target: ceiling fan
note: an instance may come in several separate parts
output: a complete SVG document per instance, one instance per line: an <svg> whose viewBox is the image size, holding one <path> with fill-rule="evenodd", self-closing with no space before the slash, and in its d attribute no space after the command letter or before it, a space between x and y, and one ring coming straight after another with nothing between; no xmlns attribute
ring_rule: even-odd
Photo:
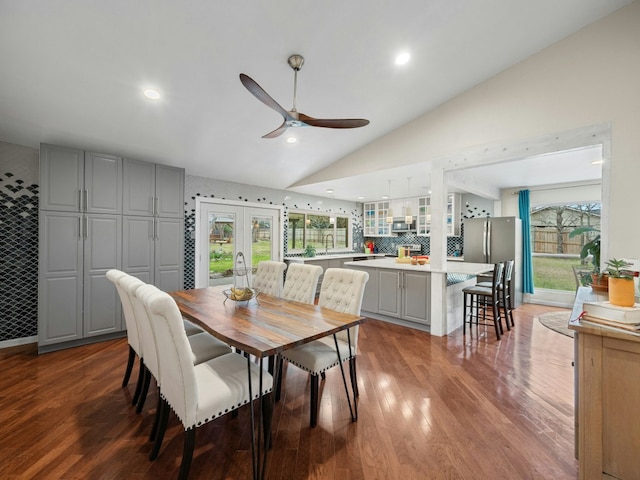
<svg viewBox="0 0 640 480"><path fill-rule="evenodd" d="M293 106L291 110L287 111L262 89L258 83L248 76L242 73L239 76L242 83L247 89L251 93L259 100L282 115L284 121L278 128L266 134L261 138L274 138L279 136L290 127L301 127L308 126L330 128L340 128L340 129L361 127L369 124L369 120L363 119L319 119L308 116L296 110L297 73L304 64L304 59L301 55L293 54L288 59L288 64L294 71L294 81Z"/></svg>

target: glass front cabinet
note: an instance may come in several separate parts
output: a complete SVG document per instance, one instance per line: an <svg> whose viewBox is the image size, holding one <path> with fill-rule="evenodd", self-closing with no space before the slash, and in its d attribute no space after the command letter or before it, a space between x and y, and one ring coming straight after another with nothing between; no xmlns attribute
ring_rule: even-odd
<svg viewBox="0 0 640 480"><path fill-rule="evenodd" d="M417 230L417 234L423 236L430 236L431 232L432 219L431 202L431 197L427 196L418 198ZM460 194L450 194L447 196L446 215L446 232L447 236L459 235L459 212Z"/></svg>
<svg viewBox="0 0 640 480"><path fill-rule="evenodd" d="M387 236L391 235L390 226L386 220L390 205L389 206L389 201L383 201L377 202L364 203L364 237Z"/></svg>

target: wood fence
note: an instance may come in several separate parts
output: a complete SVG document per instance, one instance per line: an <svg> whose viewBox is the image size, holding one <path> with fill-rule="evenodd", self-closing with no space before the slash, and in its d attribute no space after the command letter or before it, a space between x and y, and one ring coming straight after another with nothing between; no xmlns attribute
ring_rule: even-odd
<svg viewBox="0 0 640 480"><path fill-rule="evenodd" d="M569 233L562 234L561 247L559 245L559 236L556 231L540 230L534 227L532 232L533 236L533 252L536 253L561 254L572 254L579 255L582 248L582 236L579 236L569 239Z"/></svg>

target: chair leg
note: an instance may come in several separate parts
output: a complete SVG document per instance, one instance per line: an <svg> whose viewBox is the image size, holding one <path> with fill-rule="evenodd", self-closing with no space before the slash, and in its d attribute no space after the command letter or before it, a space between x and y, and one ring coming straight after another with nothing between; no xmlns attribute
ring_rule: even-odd
<svg viewBox="0 0 640 480"><path fill-rule="evenodd" d="M323 381L326 380L326 374L325 372L321 372L320 376Z"/></svg>
<svg viewBox="0 0 640 480"><path fill-rule="evenodd" d="M136 413L141 413L147 396L151 378L151 374L145 366L145 377L144 382L140 396L137 403L136 409Z"/></svg>
<svg viewBox="0 0 640 480"><path fill-rule="evenodd" d="M270 395L274 395L273 391L272 393L262 398L262 414L263 426L265 445L265 450L270 450L272 443L272 417L273 413L272 402Z"/></svg>
<svg viewBox="0 0 640 480"><path fill-rule="evenodd" d="M310 412L310 427L312 428L317 425L318 403L318 399L319 381L318 375L311 374L311 389Z"/></svg>
<svg viewBox="0 0 640 480"><path fill-rule="evenodd" d="M511 326L509 318L509 312L507 298L506 288L504 287L503 286L500 303L507 328L508 332L509 331L511 330Z"/></svg>
<svg viewBox="0 0 640 480"><path fill-rule="evenodd" d="M158 399L154 421L150 435L149 441L154 441L156 437L160 420L163 400L158 388Z"/></svg>
<svg viewBox="0 0 640 480"><path fill-rule="evenodd" d="M122 386L123 388L127 386L130 378L135 360L136 353L133 348L129 345L128 359L125 372L123 379Z"/></svg>
<svg viewBox="0 0 640 480"><path fill-rule="evenodd" d="M192 427L192 428L185 430L185 434L183 454L179 474L179 480L187 480L189 474L190 468L192 461L195 444L196 432L196 427Z"/></svg>
<svg viewBox="0 0 640 480"><path fill-rule="evenodd" d="M274 367L277 369L278 373L278 379L277 383L275 387L275 400L276 402L280 401L281 397L282 384L283 364L283 360L281 356L278 361L276 363Z"/></svg>
<svg viewBox="0 0 640 480"><path fill-rule="evenodd" d="M500 341L502 327L500 317L499 309L497 303L493 302L493 308L492 309L493 313L494 325L498 341L499 339Z"/></svg>
<svg viewBox="0 0 640 480"><path fill-rule="evenodd" d="M163 399L161 403L160 417L158 427L154 444L149 457L150 461L154 461L157 457L159 453L163 440L167 425L169 412L169 407L166 401Z"/></svg>
<svg viewBox="0 0 640 480"><path fill-rule="evenodd" d="M136 405L138 401L144 380L146 367L145 369L142 357L139 361L139 371L136 386L132 400L132 405Z"/></svg>
<svg viewBox="0 0 640 480"><path fill-rule="evenodd" d="M355 355L354 357L353 357L349 360L350 374L350 375L352 386L353 392L354 390L355 397L359 397L359 394L357 382L356 359Z"/></svg>
<svg viewBox="0 0 640 480"><path fill-rule="evenodd" d="M463 292L463 335L467 334L466 333L467 313L467 294Z"/></svg>

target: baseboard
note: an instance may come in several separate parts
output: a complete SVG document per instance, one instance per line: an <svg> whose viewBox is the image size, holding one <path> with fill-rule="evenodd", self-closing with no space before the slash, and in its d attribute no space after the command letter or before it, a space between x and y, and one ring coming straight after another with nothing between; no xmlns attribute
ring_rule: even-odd
<svg viewBox="0 0 640 480"><path fill-rule="evenodd" d="M32 336L30 337L26 337L15 339L0 341L0 350L3 349L32 344L37 343L38 337L36 336Z"/></svg>

